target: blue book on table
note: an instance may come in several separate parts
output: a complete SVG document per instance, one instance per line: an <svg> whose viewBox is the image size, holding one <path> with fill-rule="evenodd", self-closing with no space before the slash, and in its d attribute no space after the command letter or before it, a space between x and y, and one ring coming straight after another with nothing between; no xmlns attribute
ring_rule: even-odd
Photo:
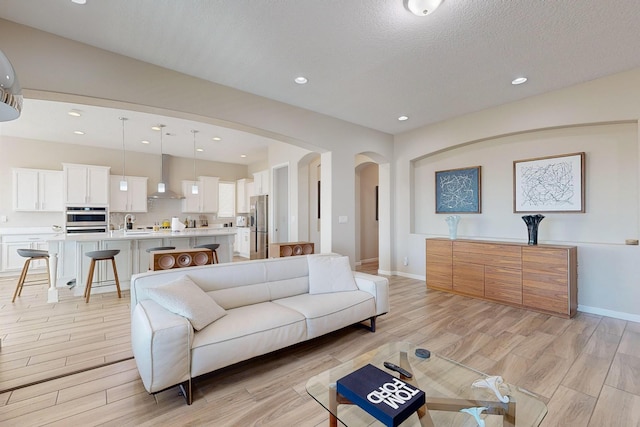
<svg viewBox="0 0 640 427"><path fill-rule="evenodd" d="M389 427L396 427L425 404L425 392L372 365L368 364L337 381L337 392Z"/></svg>

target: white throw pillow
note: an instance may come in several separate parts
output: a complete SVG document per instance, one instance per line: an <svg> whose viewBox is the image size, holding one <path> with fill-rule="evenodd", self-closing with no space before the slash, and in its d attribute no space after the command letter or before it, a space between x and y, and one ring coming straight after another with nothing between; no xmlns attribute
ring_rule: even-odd
<svg viewBox="0 0 640 427"><path fill-rule="evenodd" d="M317 255L308 257L309 277L309 294L317 294L358 290L349 261L348 256L329 256Z"/></svg>
<svg viewBox="0 0 640 427"><path fill-rule="evenodd" d="M189 276L185 275L174 281L158 287L150 288L147 291L150 298L168 310L186 318L190 321L194 329L198 331L222 317L226 315L226 311L215 302L215 300L202 290Z"/></svg>

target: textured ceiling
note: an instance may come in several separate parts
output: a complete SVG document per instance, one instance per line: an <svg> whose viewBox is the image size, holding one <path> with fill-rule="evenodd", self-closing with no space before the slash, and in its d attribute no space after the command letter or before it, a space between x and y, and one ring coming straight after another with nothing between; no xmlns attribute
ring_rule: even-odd
<svg viewBox="0 0 640 427"><path fill-rule="evenodd" d="M640 8L637 0L599 1L595 0L447 0L429 17L415 17L404 8L402 0L90 0L83 7L66 0L0 0L0 17L127 56L388 133L395 134L460 115L531 96L640 66ZM511 86L511 79L524 75L530 79L525 85ZM302 74L310 80L306 86L295 85L293 78ZM399 115L409 115L409 121L398 122Z"/></svg>

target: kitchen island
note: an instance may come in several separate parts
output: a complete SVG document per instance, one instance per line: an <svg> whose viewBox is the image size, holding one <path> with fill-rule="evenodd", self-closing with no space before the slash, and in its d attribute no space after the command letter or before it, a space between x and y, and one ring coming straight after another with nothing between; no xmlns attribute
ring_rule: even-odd
<svg viewBox="0 0 640 427"><path fill-rule="evenodd" d="M58 288L73 285L74 295L82 296L84 292L90 260L84 254L89 251L109 249L117 249L121 252L115 257L121 289L129 289L130 279L133 274L144 272L148 270L150 256L146 249L164 246L173 246L177 249L189 249L201 244L220 243L217 252L220 263L232 262L233 246L236 233L235 228L195 228L179 231L164 230L154 231L141 229L128 231L111 231L103 233L69 234L60 233L47 236L50 265L51 286L48 292L48 302L58 302ZM92 294L116 291L111 266L98 263L92 287Z"/></svg>

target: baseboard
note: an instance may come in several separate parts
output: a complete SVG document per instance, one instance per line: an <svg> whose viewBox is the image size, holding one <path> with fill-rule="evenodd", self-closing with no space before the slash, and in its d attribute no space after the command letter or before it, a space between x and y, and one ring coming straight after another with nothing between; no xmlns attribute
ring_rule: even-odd
<svg viewBox="0 0 640 427"><path fill-rule="evenodd" d="M417 280L426 281L426 276L419 275L398 271L391 272L387 272L383 273L379 271L380 274L392 275L404 277L413 279Z"/></svg>
<svg viewBox="0 0 640 427"><path fill-rule="evenodd" d="M636 322L640 322L640 315L610 310L594 307L579 305L577 309L578 311L586 313L599 315L614 318L623 320Z"/></svg>

